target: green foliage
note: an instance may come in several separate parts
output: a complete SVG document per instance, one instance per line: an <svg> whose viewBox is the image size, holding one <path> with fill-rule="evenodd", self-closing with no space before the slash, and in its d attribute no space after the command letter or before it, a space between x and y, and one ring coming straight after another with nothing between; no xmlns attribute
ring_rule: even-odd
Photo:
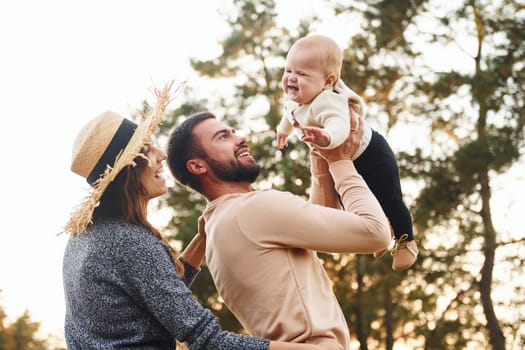
<svg viewBox="0 0 525 350"><path fill-rule="evenodd" d="M415 1L409 0L387 0L383 1L374 1L363 14L376 41L377 48L385 48L391 50L396 50L402 47L409 50L409 44L406 39L405 32L408 26L413 23L413 19L418 13L420 7L429 0L419 0Z"/></svg>
<svg viewBox="0 0 525 350"><path fill-rule="evenodd" d="M437 80L431 83L428 83L423 81L417 84L418 88L422 89L426 93L428 97L431 102L436 102L453 94L460 87L467 83L468 78L457 72L452 71L450 72L446 72L439 74Z"/></svg>
<svg viewBox="0 0 525 350"><path fill-rule="evenodd" d="M36 339L35 335L41 325L37 322L31 321L29 312L26 310L9 328L12 337L14 342L14 349L19 350L46 350L46 342L43 340Z"/></svg>
<svg viewBox="0 0 525 350"><path fill-rule="evenodd" d="M6 321L7 316L3 307L0 304L0 350L48 350L50 348L46 340L41 339L36 335L40 327L40 323L32 321L28 309L12 323L8 324Z"/></svg>

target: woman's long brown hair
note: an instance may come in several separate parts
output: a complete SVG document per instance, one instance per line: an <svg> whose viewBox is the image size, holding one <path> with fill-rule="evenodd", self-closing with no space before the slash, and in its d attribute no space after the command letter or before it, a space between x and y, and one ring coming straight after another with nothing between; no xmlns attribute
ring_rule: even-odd
<svg viewBox="0 0 525 350"><path fill-rule="evenodd" d="M178 253L161 233L161 232L150 223L147 218L147 208L149 201L146 191L140 180L142 172L148 166L148 160L142 157L135 158L136 166L129 166L122 170L111 184L106 189L101 197L100 201L93 214L94 219L105 217L121 217L131 223L142 226L151 231L153 235L163 242L169 249L171 253L173 261L179 274L182 275L184 271L183 264L177 259Z"/></svg>

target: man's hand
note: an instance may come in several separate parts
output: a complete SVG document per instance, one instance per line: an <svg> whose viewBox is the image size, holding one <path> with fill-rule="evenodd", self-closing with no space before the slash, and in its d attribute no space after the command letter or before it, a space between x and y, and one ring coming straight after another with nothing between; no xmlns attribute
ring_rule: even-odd
<svg viewBox="0 0 525 350"><path fill-rule="evenodd" d="M199 269L205 257L206 241L205 223L203 215L198 218L198 231L192 240L188 245L181 255L182 259L194 267Z"/></svg>
<svg viewBox="0 0 525 350"><path fill-rule="evenodd" d="M323 149L317 148L317 153L329 163L344 159L351 159L353 155L359 147L360 141L363 134L363 118L356 113L353 108L349 108L350 114L350 131L348 137L345 142L341 145L331 150L327 149Z"/></svg>

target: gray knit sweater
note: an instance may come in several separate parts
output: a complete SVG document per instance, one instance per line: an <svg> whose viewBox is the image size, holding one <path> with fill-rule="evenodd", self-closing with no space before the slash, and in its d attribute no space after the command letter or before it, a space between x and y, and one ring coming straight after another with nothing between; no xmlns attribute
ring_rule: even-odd
<svg viewBox="0 0 525 350"><path fill-rule="evenodd" d="M269 340L229 333L221 330L214 315L195 300L188 287L198 271L185 263L186 272L183 280L177 273L168 248L149 231L142 227L113 219L92 224L85 235L71 236L66 246L63 263L63 279L66 305L65 326L66 342L69 350L86 349L176 349L175 339L188 343L190 349L229 350L241 349L268 350Z"/></svg>

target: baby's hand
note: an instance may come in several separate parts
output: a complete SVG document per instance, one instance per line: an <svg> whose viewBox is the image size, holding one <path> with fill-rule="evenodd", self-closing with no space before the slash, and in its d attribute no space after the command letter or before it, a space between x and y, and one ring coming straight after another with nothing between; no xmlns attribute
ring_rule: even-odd
<svg viewBox="0 0 525 350"><path fill-rule="evenodd" d="M315 127L310 127L304 126L302 129L303 133L302 140L313 144L320 147L327 147L330 143L330 135L325 131L321 128Z"/></svg>
<svg viewBox="0 0 525 350"><path fill-rule="evenodd" d="M283 148L288 146L287 141L287 139L288 135L286 134L281 133L277 133L277 137L278 149L283 149Z"/></svg>

